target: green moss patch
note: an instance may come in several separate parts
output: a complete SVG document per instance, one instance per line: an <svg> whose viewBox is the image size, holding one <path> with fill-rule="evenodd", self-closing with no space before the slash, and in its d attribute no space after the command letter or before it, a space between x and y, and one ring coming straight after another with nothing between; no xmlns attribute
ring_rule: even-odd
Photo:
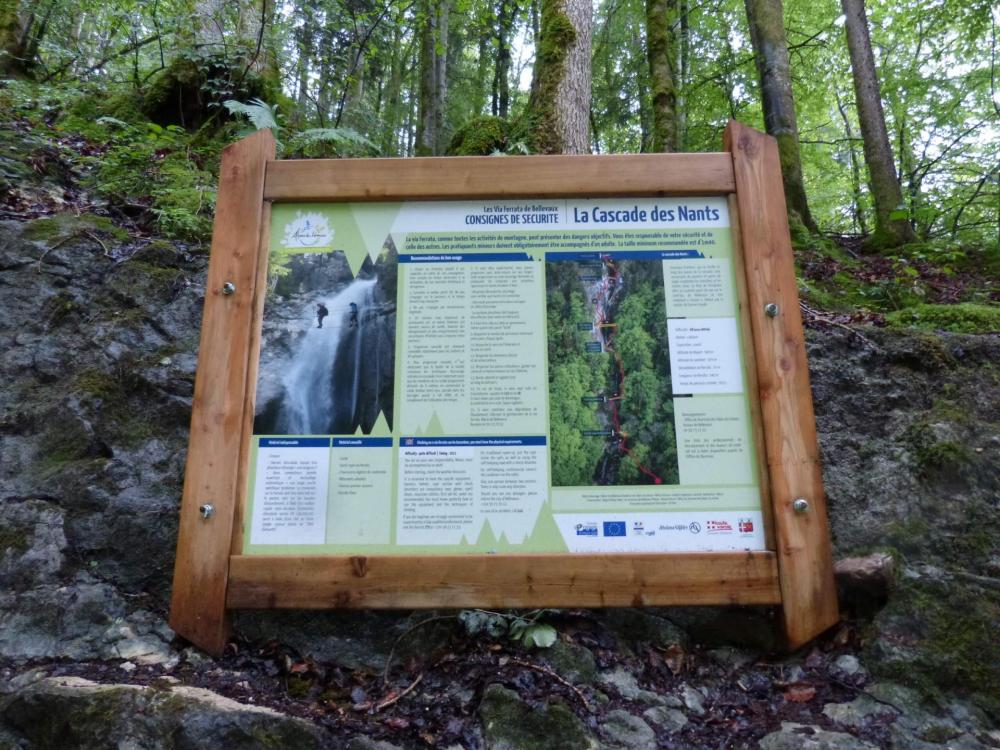
<svg viewBox="0 0 1000 750"><path fill-rule="evenodd" d="M515 692L494 683L486 688L480 710L487 746L518 748L522 750L585 750L598 747L598 743L587 731L582 721L562 703L552 703L543 707L534 708L523 702Z"/></svg>
<svg viewBox="0 0 1000 750"><path fill-rule="evenodd" d="M464 156L489 155L498 152L504 152L507 148L510 125L507 121L501 118L488 116L474 119L455 132L448 149L448 155Z"/></svg>
<svg viewBox="0 0 1000 750"><path fill-rule="evenodd" d="M973 334L992 333L1000 333L1000 307L973 303L961 303L952 305L934 304L922 304L889 314L886 319L889 324L898 328L914 328L927 331L944 331Z"/></svg>
<svg viewBox="0 0 1000 750"><path fill-rule="evenodd" d="M84 237L89 232L123 241L128 238L128 234L114 225L109 218L88 214L78 215L72 212L67 211L58 214L33 220L27 223L24 230L24 235L31 240L50 243L65 242L77 235Z"/></svg>
<svg viewBox="0 0 1000 750"><path fill-rule="evenodd" d="M915 688L928 698L937 699L947 692L970 698L992 715L1000 714L1000 643L995 636L996 621L1000 621L1000 602L995 594L942 580L908 579L904 577L899 588L874 624L881 635L868 648L868 660L877 676L901 682Z"/></svg>

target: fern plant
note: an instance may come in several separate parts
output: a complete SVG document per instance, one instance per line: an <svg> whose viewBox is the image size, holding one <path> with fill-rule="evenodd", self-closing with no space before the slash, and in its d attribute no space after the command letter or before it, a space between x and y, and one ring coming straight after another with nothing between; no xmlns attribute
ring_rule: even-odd
<svg viewBox="0 0 1000 750"><path fill-rule="evenodd" d="M273 107L260 99L256 98L245 103L234 100L226 100L223 104L230 113L245 118L252 127L248 132L269 128L274 134L279 151L283 151L286 155L308 157L328 157L376 155L378 150L374 143L351 128L313 128L290 134L286 144L280 135L287 130L281 124L277 106Z"/></svg>

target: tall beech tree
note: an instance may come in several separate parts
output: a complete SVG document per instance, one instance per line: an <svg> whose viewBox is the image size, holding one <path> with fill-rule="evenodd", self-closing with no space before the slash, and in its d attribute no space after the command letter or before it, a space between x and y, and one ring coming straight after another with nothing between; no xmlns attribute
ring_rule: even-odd
<svg viewBox="0 0 1000 750"><path fill-rule="evenodd" d="M450 1L436 2L426 0L421 5L422 24L421 31L420 78L419 95L419 113L416 140L416 154L421 156L442 155L447 144L445 136L445 106L447 93L448 31Z"/></svg>
<svg viewBox="0 0 1000 750"><path fill-rule="evenodd" d="M672 67L672 55L674 44L671 20L676 0L646 0L645 7L646 14L647 50L652 108L652 121L649 142L649 150L655 152L672 152L677 150L679 129L675 77Z"/></svg>
<svg viewBox="0 0 1000 750"><path fill-rule="evenodd" d="M796 111L792 90L790 64L781 0L744 0L761 92L761 100L766 132L777 139L787 207L790 214L795 214L811 232L816 233L818 229L809 209L803 178Z"/></svg>
<svg viewBox="0 0 1000 750"><path fill-rule="evenodd" d="M869 175L870 188L875 207L875 229L871 244L879 247L892 248L916 239L913 229L905 218L897 218L892 214L902 205L903 199L894 164L893 154L888 134L865 9L863 0L841 0L845 18L845 26L865 160Z"/></svg>
<svg viewBox="0 0 1000 750"><path fill-rule="evenodd" d="M538 153L589 153L590 146L592 3L588 0L542 0L539 38L536 50L536 59L528 110L531 126L530 139Z"/></svg>

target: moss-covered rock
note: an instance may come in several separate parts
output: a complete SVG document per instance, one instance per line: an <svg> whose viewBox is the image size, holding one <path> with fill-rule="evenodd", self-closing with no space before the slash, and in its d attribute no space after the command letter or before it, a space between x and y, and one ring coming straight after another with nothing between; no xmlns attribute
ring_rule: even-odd
<svg viewBox="0 0 1000 750"><path fill-rule="evenodd" d="M76 214L70 210L33 220L25 226L24 234L26 238L52 247L59 243L66 243L79 236L81 242L85 242L89 233L122 242L128 238L128 234L114 225L110 218L90 214Z"/></svg>
<svg viewBox="0 0 1000 750"><path fill-rule="evenodd" d="M599 743L587 730L582 721L563 704L556 702L538 706L531 706L521 700L517 693L497 684L486 687L480 709L487 750L581 750L596 749Z"/></svg>
<svg viewBox="0 0 1000 750"><path fill-rule="evenodd" d="M1000 306L991 306L976 303L946 304L922 304L894 312L887 316L887 322L896 327L905 328L914 328L926 331L945 331L971 334L1000 333Z"/></svg>
<svg viewBox="0 0 1000 750"><path fill-rule="evenodd" d="M497 152L504 152L507 148L511 125L507 120L497 117L488 116L474 119L457 130L453 136L447 151L448 155L465 156L490 155Z"/></svg>
<svg viewBox="0 0 1000 750"><path fill-rule="evenodd" d="M996 623L1000 621L1000 599L994 590L980 588L973 580L955 580L955 574L940 570L916 568L910 576L904 576L896 593L874 622L872 639L866 654L876 676L905 683L929 697L940 699L945 695L957 695L971 699L992 715L1000 715L1000 642L996 637Z"/></svg>
<svg viewBox="0 0 1000 750"><path fill-rule="evenodd" d="M221 747L234 750L268 748L317 748L323 745L323 732L308 722L261 707L243 705L204 689L183 687L165 688L98 684L80 677L44 678L13 694L0 705L0 716L9 728L21 734L31 747L41 750L59 750L70 747L86 750L111 747L142 747L148 750Z"/></svg>

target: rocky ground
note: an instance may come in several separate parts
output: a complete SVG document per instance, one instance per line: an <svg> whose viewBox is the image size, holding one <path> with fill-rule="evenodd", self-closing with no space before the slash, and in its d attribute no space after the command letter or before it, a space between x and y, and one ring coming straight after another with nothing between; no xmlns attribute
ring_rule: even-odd
<svg viewBox="0 0 1000 750"><path fill-rule="evenodd" d="M195 364L205 259L183 247L127 234L105 217L66 211L30 221L0 221L0 677L0 748L207 747L494 748L999 748L1000 654L995 634L1000 606L1000 558L994 526L1000 494L1000 335L920 334L814 323L807 335L836 556L868 559L842 565L844 621L832 632L795 655L781 654L767 609L670 609L549 612L542 616L560 635L552 649L526 650L506 638L467 634L454 613L243 613L236 618L234 640L221 660L210 659L177 639L165 623Z"/></svg>

